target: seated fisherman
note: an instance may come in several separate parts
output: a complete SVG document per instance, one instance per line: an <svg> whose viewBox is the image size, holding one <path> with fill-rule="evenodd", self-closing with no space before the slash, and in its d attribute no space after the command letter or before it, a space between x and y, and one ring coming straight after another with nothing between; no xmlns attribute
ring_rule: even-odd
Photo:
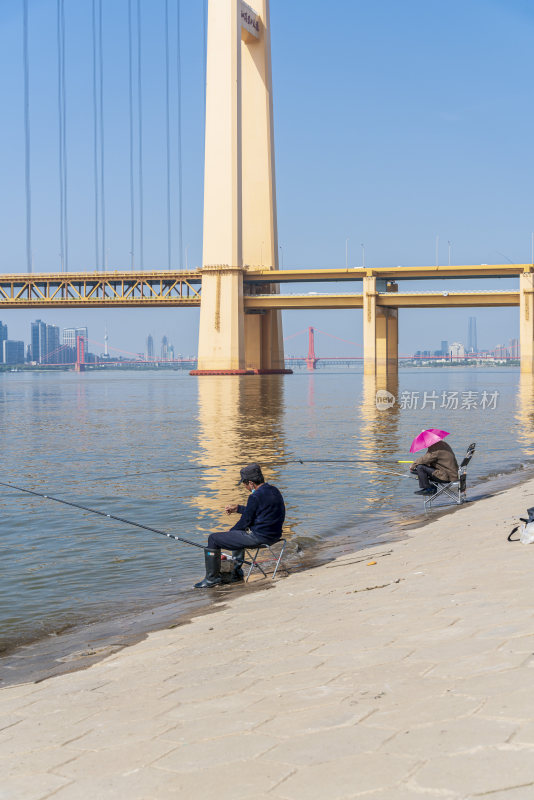
<svg viewBox="0 0 534 800"><path fill-rule="evenodd" d="M221 583L220 569L221 561L221 548L233 550L234 564L231 581L240 581L244 579L242 567L245 548L252 548L261 544L273 544L282 537L282 528L285 518L285 504L279 489L265 482L259 463L254 463L240 469L240 481L250 493L246 507L237 504L226 506L226 514L238 513L242 515L232 530L210 534L207 547L204 552L205 556L206 574L203 580L196 584L193 588L210 588Z"/></svg>
<svg viewBox="0 0 534 800"><path fill-rule="evenodd" d="M458 465L453 450L445 441L441 440L429 446L426 454L415 460L410 468L411 472L416 472L419 480L420 489L414 494L430 495L436 493L437 489L431 485L429 479L433 481L444 483L458 479Z"/></svg>

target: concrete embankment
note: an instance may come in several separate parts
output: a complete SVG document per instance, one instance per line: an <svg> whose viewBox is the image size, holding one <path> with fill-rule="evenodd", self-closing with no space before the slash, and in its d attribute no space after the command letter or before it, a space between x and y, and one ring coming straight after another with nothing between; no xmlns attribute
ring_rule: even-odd
<svg viewBox="0 0 534 800"><path fill-rule="evenodd" d="M176 797L251 800L341 800L361 796L381 800L446 797L522 800L534 798L534 546L508 543L505 537L534 498L534 480L464 507L411 532L406 540L346 556L321 567L276 582L269 590L237 595L215 611L178 628L158 632L83 671L0 690L0 798L68 800L118 798L163 800Z"/></svg>

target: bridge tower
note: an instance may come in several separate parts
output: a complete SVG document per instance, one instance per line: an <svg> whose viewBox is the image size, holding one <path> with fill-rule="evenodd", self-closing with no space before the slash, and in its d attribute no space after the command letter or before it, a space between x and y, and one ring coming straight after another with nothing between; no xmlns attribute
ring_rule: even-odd
<svg viewBox="0 0 534 800"><path fill-rule="evenodd" d="M273 372L285 372L281 312L274 311L245 315L243 300L243 275L248 266L278 269L278 244L276 210L269 0L254 0L255 10L241 0L209 0L208 21L204 207L202 290L199 335L198 369L191 374L235 374Z"/></svg>
<svg viewBox="0 0 534 800"><path fill-rule="evenodd" d="M311 371L316 369L317 359L315 354L314 343L314 328L310 326L308 330L309 340L309 344L308 355L306 361L307 369Z"/></svg>

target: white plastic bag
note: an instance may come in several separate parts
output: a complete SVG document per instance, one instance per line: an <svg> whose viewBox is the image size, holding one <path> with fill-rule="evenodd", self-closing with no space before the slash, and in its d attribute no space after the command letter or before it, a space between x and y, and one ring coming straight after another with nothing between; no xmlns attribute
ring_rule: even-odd
<svg viewBox="0 0 534 800"><path fill-rule="evenodd" d="M520 534L520 541L524 544L529 544L534 543L534 522L529 522L521 527Z"/></svg>

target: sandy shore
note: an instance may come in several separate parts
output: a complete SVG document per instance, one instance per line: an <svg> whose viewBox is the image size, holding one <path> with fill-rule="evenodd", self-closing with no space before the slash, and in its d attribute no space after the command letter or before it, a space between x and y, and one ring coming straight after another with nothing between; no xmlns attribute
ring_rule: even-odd
<svg viewBox="0 0 534 800"><path fill-rule="evenodd" d="M506 536L526 507L534 504L533 479L497 495L465 506L411 533L406 540L346 556L330 564L267 585L268 590L234 596L227 604L177 629L160 631L83 671L0 690L0 799L95 799L231 798L237 800L333 800L363 796L379 800L414 798L479 798L521 800L534 798L534 547L507 543Z"/></svg>

